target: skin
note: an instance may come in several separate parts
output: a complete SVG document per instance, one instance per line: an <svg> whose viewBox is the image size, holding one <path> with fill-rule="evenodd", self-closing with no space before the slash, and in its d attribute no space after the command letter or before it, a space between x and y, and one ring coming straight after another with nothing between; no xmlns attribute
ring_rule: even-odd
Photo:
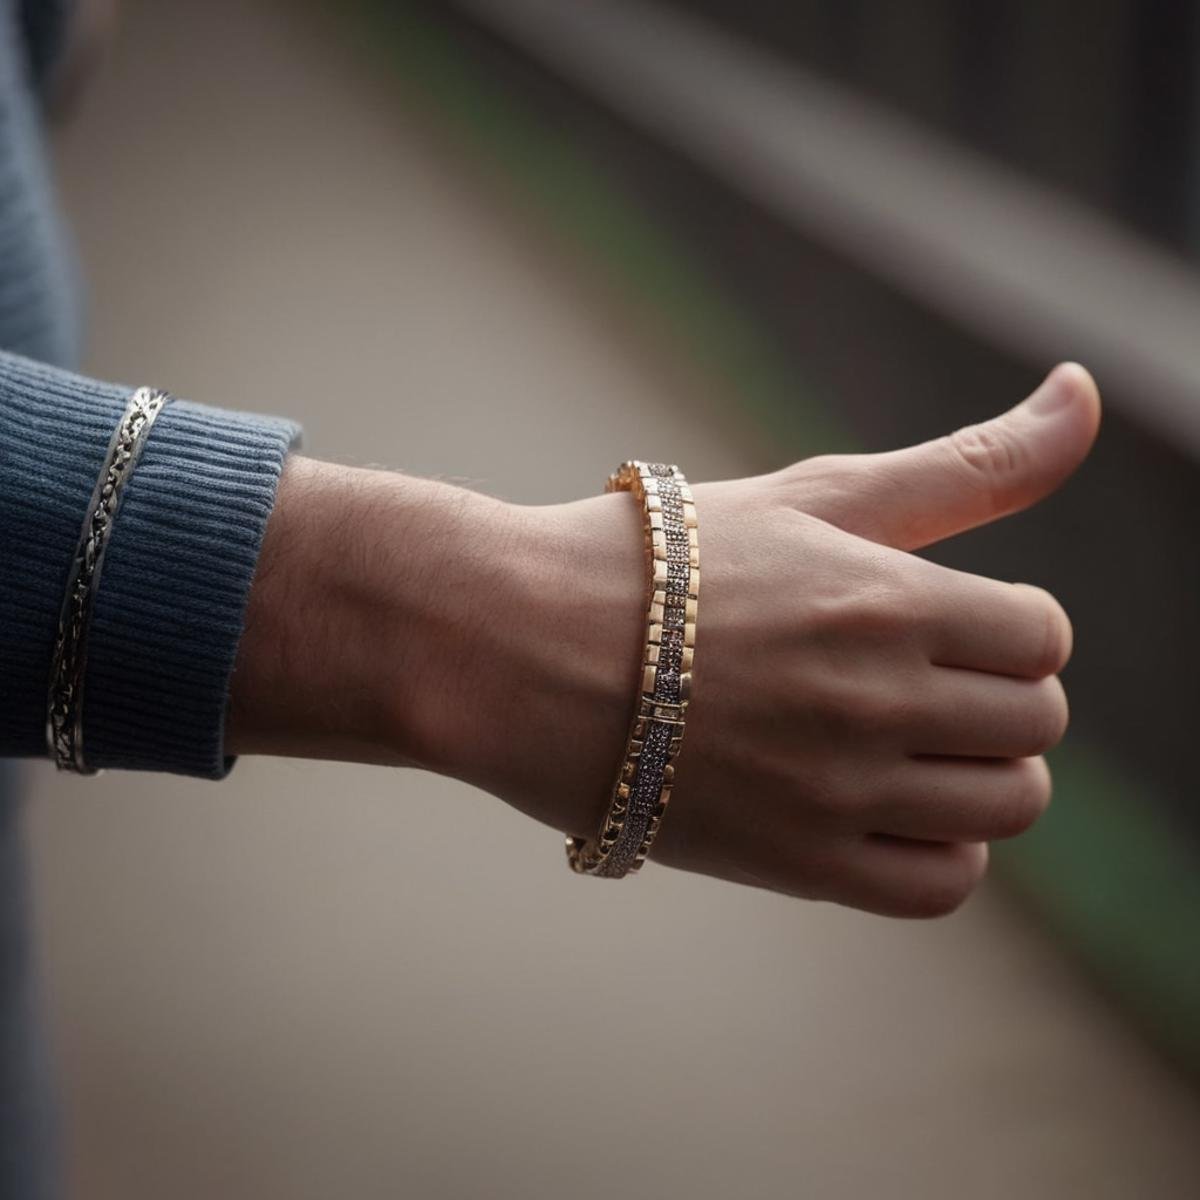
<svg viewBox="0 0 1200 1200"><path fill-rule="evenodd" d="M934 565L910 552L1032 505L1059 486L1087 456L1099 426L1099 396L1084 368L1063 363L1027 401L999 417L916 447L878 455L817 457L753 478L695 484L702 576L692 697L671 803L650 858L673 867L892 916L930 917L957 909L986 872L987 842L1029 829L1050 802L1050 777L1042 755L1063 737L1069 713L1058 675L1071 653L1071 626L1059 603L1040 588L991 580ZM417 767L466 780L561 831L588 836L599 826L621 758L640 676L647 589L638 506L623 492L549 506L520 506L435 481L292 458L285 470L249 604L226 729L229 751L336 758Z"/></svg>

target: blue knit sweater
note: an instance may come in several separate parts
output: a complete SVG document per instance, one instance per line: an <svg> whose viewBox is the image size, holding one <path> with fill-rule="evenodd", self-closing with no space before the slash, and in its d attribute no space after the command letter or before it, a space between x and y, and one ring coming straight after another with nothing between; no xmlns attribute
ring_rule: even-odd
<svg viewBox="0 0 1200 1200"><path fill-rule="evenodd" d="M224 710L247 597L282 463L299 430L288 421L215 409L179 400L162 410L131 479L109 545L90 630L83 721L88 761L98 767L159 770L218 779L230 769L222 744ZM46 695L54 634L74 547L113 430L133 388L71 374L79 342L74 276L49 185L38 96L41 77L54 58L63 2L0 0L0 514L0 760L45 756ZM19 806L10 772L0 772L0 1198L17 1200L58 1194L47 1084L40 1063L24 915ZM171 381L135 380L168 388Z"/></svg>

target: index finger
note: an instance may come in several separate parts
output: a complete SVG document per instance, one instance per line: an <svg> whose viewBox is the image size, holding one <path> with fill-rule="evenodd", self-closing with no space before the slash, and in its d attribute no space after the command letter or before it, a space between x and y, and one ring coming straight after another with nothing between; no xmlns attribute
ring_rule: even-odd
<svg viewBox="0 0 1200 1200"><path fill-rule="evenodd" d="M935 595L927 630L927 648L933 665L972 669L1037 680L1061 671L1070 657L1074 637L1069 619L1059 602L1043 588L1019 583L1007 583L932 564L931 581Z"/></svg>

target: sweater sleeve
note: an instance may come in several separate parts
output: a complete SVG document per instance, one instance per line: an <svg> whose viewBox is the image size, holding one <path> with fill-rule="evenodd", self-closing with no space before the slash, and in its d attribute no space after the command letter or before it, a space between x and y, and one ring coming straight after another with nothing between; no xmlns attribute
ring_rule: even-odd
<svg viewBox="0 0 1200 1200"><path fill-rule="evenodd" d="M291 421L214 408L175 399L160 412L131 476L109 541L91 619L83 700L84 747L89 765L101 768L145 769L220 779L231 767L223 747L223 729L231 676L251 583L282 466L301 433ZM53 643L67 578L84 516L114 429L134 388L97 381L0 352L0 685L0 756L45 756L45 719Z"/></svg>

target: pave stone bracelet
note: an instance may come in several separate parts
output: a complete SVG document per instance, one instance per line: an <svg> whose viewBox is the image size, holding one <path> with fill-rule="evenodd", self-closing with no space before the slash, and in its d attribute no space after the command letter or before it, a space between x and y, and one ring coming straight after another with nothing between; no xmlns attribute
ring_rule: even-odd
<svg viewBox="0 0 1200 1200"><path fill-rule="evenodd" d="M643 508L646 556L650 579L644 668L637 706L611 800L598 834L593 839L567 838L568 863L576 872L618 878L641 867L651 848L668 803L689 700L697 613L699 574L697 519L693 496L683 474L673 465L627 461L609 478L605 491L631 490Z"/></svg>

